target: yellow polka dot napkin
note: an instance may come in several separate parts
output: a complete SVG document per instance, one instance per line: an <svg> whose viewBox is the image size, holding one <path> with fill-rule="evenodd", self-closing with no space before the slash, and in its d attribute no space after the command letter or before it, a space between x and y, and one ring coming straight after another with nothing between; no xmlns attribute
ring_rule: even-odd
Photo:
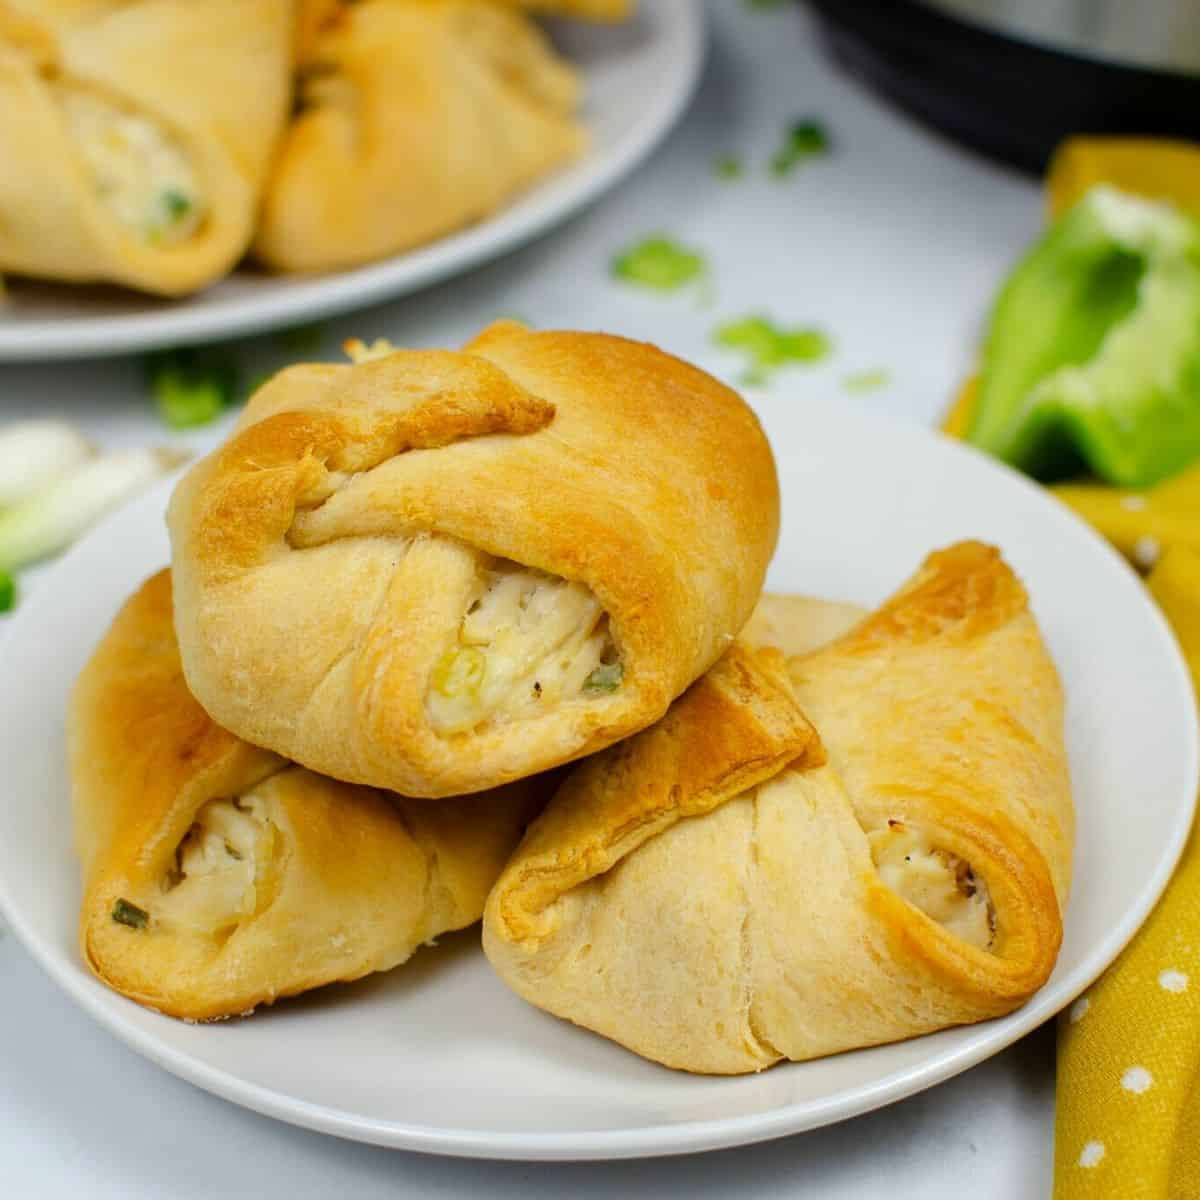
<svg viewBox="0 0 1200 1200"><path fill-rule="evenodd" d="M1054 1197L1064 1200L1200 1200L1200 829L1194 829L1182 860L1156 910L1114 965L1060 1018ZM1186 545L1168 546L1150 572L1147 585L1175 629L1200 690L1200 553Z"/></svg>
<svg viewBox="0 0 1200 1200"><path fill-rule="evenodd" d="M1200 1200L1200 827L1196 828L1159 906L1113 966L1059 1019L1054 1200ZM1175 630L1200 693L1200 469L1200 464L1142 494L1090 483L1057 486L1052 490L1148 573L1147 586ZM975 390L969 384L945 420L944 430L959 437L967 424Z"/></svg>

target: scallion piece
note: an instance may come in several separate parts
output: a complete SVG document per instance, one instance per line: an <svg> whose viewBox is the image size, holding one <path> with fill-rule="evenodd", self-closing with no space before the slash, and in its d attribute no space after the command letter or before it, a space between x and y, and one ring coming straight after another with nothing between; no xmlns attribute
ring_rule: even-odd
<svg viewBox="0 0 1200 1200"><path fill-rule="evenodd" d="M0 431L0 509L18 503L74 470L93 455L93 448L85 436L69 422L56 419L40 419L15 423Z"/></svg>
<svg viewBox="0 0 1200 1200"><path fill-rule="evenodd" d="M123 898L119 898L115 902L111 912L111 916L114 922L139 930L145 929L149 921L149 913Z"/></svg>
<svg viewBox="0 0 1200 1200"><path fill-rule="evenodd" d="M590 673L584 682L583 689L586 694L610 694L616 691L623 679L623 665L619 662L601 664Z"/></svg>
<svg viewBox="0 0 1200 1200"><path fill-rule="evenodd" d="M177 222L187 215L193 207L193 201L188 195L176 189L167 188L161 195L161 203L168 220L172 222Z"/></svg>
<svg viewBox="0 0 1200 1200"><path fill-rule="evenodd" d="M174 468L185 456L166 450L142 449L114 452L88 460L72 472L13 506L0 512L0 571L11 571L64 549L100 517Z"/></svg>
<svg viewBox="0 0 1200 1200"><path fill-rule="evenodd" d="M682 245L663 235L652 235L630 246L613 259L611 267L613 276L626 282L660 291L673 291L704 276L707 267L704 258L699 252Z"/></svg>
<svg viewBox="0 0 1200 1200"><path fill-rule="evenodd" d="M200 427L216 419L225 408L234 404L238 396L238 372L235 364L227 357L191 350L176 350L152 356L147 363L149 387L159 413L165 424L172 429L184 429Z"/></svg>
<svg viewBox="0 0 1200 1200"><path fill-rule="evenodd" d="M824 127L813 119L794 122L789 128L782 144L771 159L770 167L772 174L779 178L786 177L805 160L827 154L830 148L830 139Z"/></svg>
<svg viewBox="0 0 1200 1200"><path fill-rule="evenodd" d="M16 581L9 572L0 572L0 613L7 613L14 609L16 602Z"/></svg>

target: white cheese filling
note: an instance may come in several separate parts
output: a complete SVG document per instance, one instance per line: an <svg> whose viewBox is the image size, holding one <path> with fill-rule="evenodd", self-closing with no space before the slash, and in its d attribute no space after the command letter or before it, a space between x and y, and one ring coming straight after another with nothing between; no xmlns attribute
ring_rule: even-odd
<svg viewBox="0 0 1200 1200"><path fill-rule="evenodd" d="M995 916L985 881L974 874L968 862L949 852L935 847L925 832L915 826L891 819L886 826L867 835L871 851L880 879L885 885L960 939L980 949L991 950L995 937Z"/></svg>
<svg viewBox="0 0 1200 1200"><path fill-rule="evenodd" d="M78 147L96 193L118 222L151 244L172 244L186 240L196 232L204 215L204 201L194 167L185 151L158 122L117 106L102 97L78 88L62 88L59 95L70 134Z"/></svg>
<svg viewBox="0 0 1200 1200"><path fill-rule="evenodd" d="M511 721L535 715L565 700L610 694L619 688L623 674L601 605L587 586L510 564L499 564L482 572L456 640L434 668L427 697L427 709L433 729L444 734L466 731L488 721Z"/></svg>
<svg viewBox="0 0 1200 1200"><path fill-rule="evenodd" d="M211 800L203 806L177 849L175 868L164 882L164 894L154 907L154 917L165 925L208 934L222 933L257 911L259 876L271 859L274 843L274 826L268 818L266 802L252 791L235 799Z"/></svg>

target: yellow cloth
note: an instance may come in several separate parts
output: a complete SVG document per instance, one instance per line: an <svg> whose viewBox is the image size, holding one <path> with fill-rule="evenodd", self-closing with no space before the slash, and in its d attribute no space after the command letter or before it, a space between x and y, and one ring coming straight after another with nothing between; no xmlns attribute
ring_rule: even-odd
<svg viewBox="0 0 1200 1200"><path fill-rule="evenodd" d="M1055 1200L1195 1200L1200 1197L1200 830L1194 830L1179 867L1157 908L1120 958L1059 1020L1055 1182ZM1149 587L1176 631L1200 688L1200 553L1184 545L1169 548L1149 576Z"/></svg>
<svg viewBox="0 0 1200 1200"><path fill-rule="evenodd" d="M1162 139L1077 137L1066 141L1056 151L1049 166L1045 185L1048 214L1051 220L1067 210L1092 186L1103 183L1152 199L1167 200L1200 215L1200 146L1189 142Z"/></svg>
<svg viewBox="0 0 1200 1200"><path fill-rule="evenodd" d="M1055 1200L1200 1200L1200 831L1196 829L1158 907L1115 964L1063 1015L1059 1033L1056 1138ZM1062 484L1051 489L1143 568L1150 568L1148 587L1176 632L1200 692L1200 464L1140 495L1094 483ZM945 418L943 430L959 438L969 425L975 394L968 382Z"/></svg>

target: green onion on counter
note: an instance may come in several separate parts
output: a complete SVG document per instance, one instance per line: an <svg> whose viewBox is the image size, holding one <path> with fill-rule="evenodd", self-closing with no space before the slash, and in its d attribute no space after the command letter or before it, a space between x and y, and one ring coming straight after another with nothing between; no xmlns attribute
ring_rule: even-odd
<svg viewBox="0 0 1200 1200"><path fill-rule="evenodd" d="M0 509L16 504L73 471L94 454L93 447L77 428L64 420L42 419L17 423L0 432Z"/></svg>
<svg viewBox="0 0 1200 1200"><path fill-rule="evenodd" d="M149 388L160 416L169 429L179 430L201 427L215 420L238 399L238 370L232 359L200 350L187 349L167 351L150 356L146 363Z"/></svg>
<svg viewBox="0 0 1200 1200"><path fill-rule="evenodd" d="M89 459L69 473L0 512L0 571L10 571L60 552L103 515L174 468L185 457L175 452L156 449L120 450ZM0 435L1 446L6 435Z"/></svg>

